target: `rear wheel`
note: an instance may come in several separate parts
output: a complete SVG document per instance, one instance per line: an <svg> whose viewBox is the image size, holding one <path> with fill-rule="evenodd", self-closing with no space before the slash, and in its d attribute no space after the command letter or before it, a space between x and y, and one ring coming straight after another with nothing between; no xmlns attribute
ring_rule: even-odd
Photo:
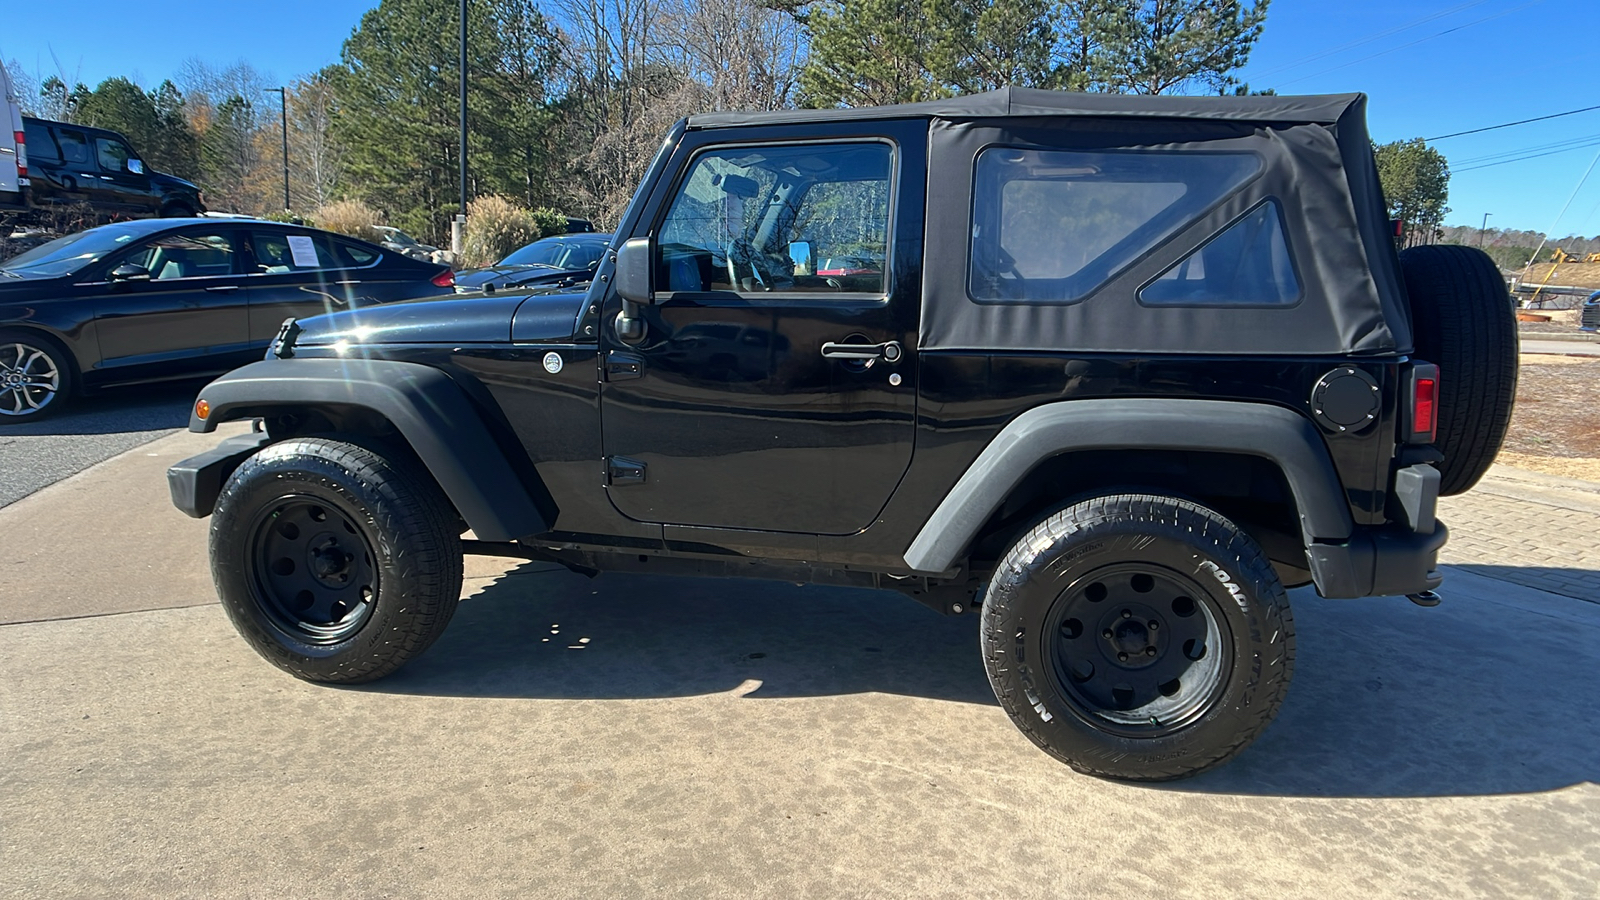
<svg viewBox="0 0 1600 900"><path fill-rule="evenodd" d="M1447 496L1464 493L1477 483L1499 451L1512 415L1518 368L1515 316L1503 278L1491 258L1476 248L1452 245L1429 245L1407 249L1399 255L1412 313L1417 358L1441 366L1436 445L1443 455L1440 493Z"/></svg>
<svg viewBox="0 0 1600 900"><path fill-rule="evenodd" d="M179 218L194 217L195 213L194 209L185 204L179 203L172 203L161 208L160 216L166 218Z"/></svg>
<svg viewBox="0 0 1600 900"><path fill-rule="evenodd" d="M448 504L426 473L388 459L368 448L329 439L305 438L270 445L244 462L230 477L217 502L210 531L213 575L224 609L241 635L265 658L299 678L326 683L359 683L382 678L426 650L444 630L457 606L462 580L462 549Z"/></svg>
<svg viewBox="0 0 1600 900"><path fill-rule="evenodd" d="M1169 497L1125 493L1071 505L1039 524L1012 547L993 576L982 609L982 643L986 666L995 694L1016 725L1041 748L1079 771L1098 776L1147 782L1180 778L1220 765L1241 751L1271 722L1285 695L1294 664L1293 626L1285 591L1260 547L1229 521L1209 509Z"/></svg>

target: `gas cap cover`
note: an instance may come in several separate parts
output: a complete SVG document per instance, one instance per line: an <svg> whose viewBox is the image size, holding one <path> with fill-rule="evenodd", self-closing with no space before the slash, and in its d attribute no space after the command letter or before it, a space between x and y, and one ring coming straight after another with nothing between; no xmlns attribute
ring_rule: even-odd
<svg viewBox="0 0 1600 900"><path fill-rule="evenodd" d="M1366 372L1350 367L1341 367L1322 376L1314 387L1310 397L1313 416L1322 427L1335 432L1360 431L1375 422L1381 409L1381 398L1377 381Z"/></svg>

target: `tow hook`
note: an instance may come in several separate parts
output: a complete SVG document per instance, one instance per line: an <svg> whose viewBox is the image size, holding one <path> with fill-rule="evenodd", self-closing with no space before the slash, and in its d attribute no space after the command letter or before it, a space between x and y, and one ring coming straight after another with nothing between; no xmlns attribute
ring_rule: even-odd
<svg viewBox="0 0 1600 900"><path fill-rule="evenodd" d="M1441 596L1436 592L1432 590L1428 590L1418 593L1410 594L1406 595L1410 601L1419 606L1428 608L1437 607L1442 601Z"/></svg>

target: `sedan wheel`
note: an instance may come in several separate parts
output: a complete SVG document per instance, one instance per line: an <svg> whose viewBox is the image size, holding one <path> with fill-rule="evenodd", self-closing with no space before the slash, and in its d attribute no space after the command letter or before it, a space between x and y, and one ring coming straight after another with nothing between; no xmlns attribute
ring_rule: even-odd
<svg viewBox="0 0 1600 900"><path fill-rule="evenodd" d="M34 419L48 414L64 403L72 374L59 350L37 339L0 334L0 420Z"/></svg>

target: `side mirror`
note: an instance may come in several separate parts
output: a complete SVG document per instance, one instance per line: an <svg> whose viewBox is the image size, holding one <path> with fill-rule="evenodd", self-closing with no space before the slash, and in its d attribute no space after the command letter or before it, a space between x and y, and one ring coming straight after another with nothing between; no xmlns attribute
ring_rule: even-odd
<svg viewBox="0 0 1600 900"><path fill-rule="evenodd" d="M131 264L124 264L114 269L110 274L109 281L114 282L149 281L152 275L146 268Z"/></svg>
<svg viewBox="0 0 1600 900"><path fill-rule="evenodd" d="M797 241L790 243L788 251L794 267L793 275L814 275L816 271L816 263L813 245L808 241Z"/></svg>
<svg viewBox="0 0 1600 900"><path fill-rule="evenodd" d="M626 241L618 251L614 277L617 291L623 300L633 304L648 305L653 299L650 282L650 242L648 238L636 238Z"/></svg>
<svg viewBox="0 0 1600 900"><path fill-rule="evenodd" d="M144 173L144 167L141 160L134 158L130 158L126 164L128 172L138 175Z"/></svg>

